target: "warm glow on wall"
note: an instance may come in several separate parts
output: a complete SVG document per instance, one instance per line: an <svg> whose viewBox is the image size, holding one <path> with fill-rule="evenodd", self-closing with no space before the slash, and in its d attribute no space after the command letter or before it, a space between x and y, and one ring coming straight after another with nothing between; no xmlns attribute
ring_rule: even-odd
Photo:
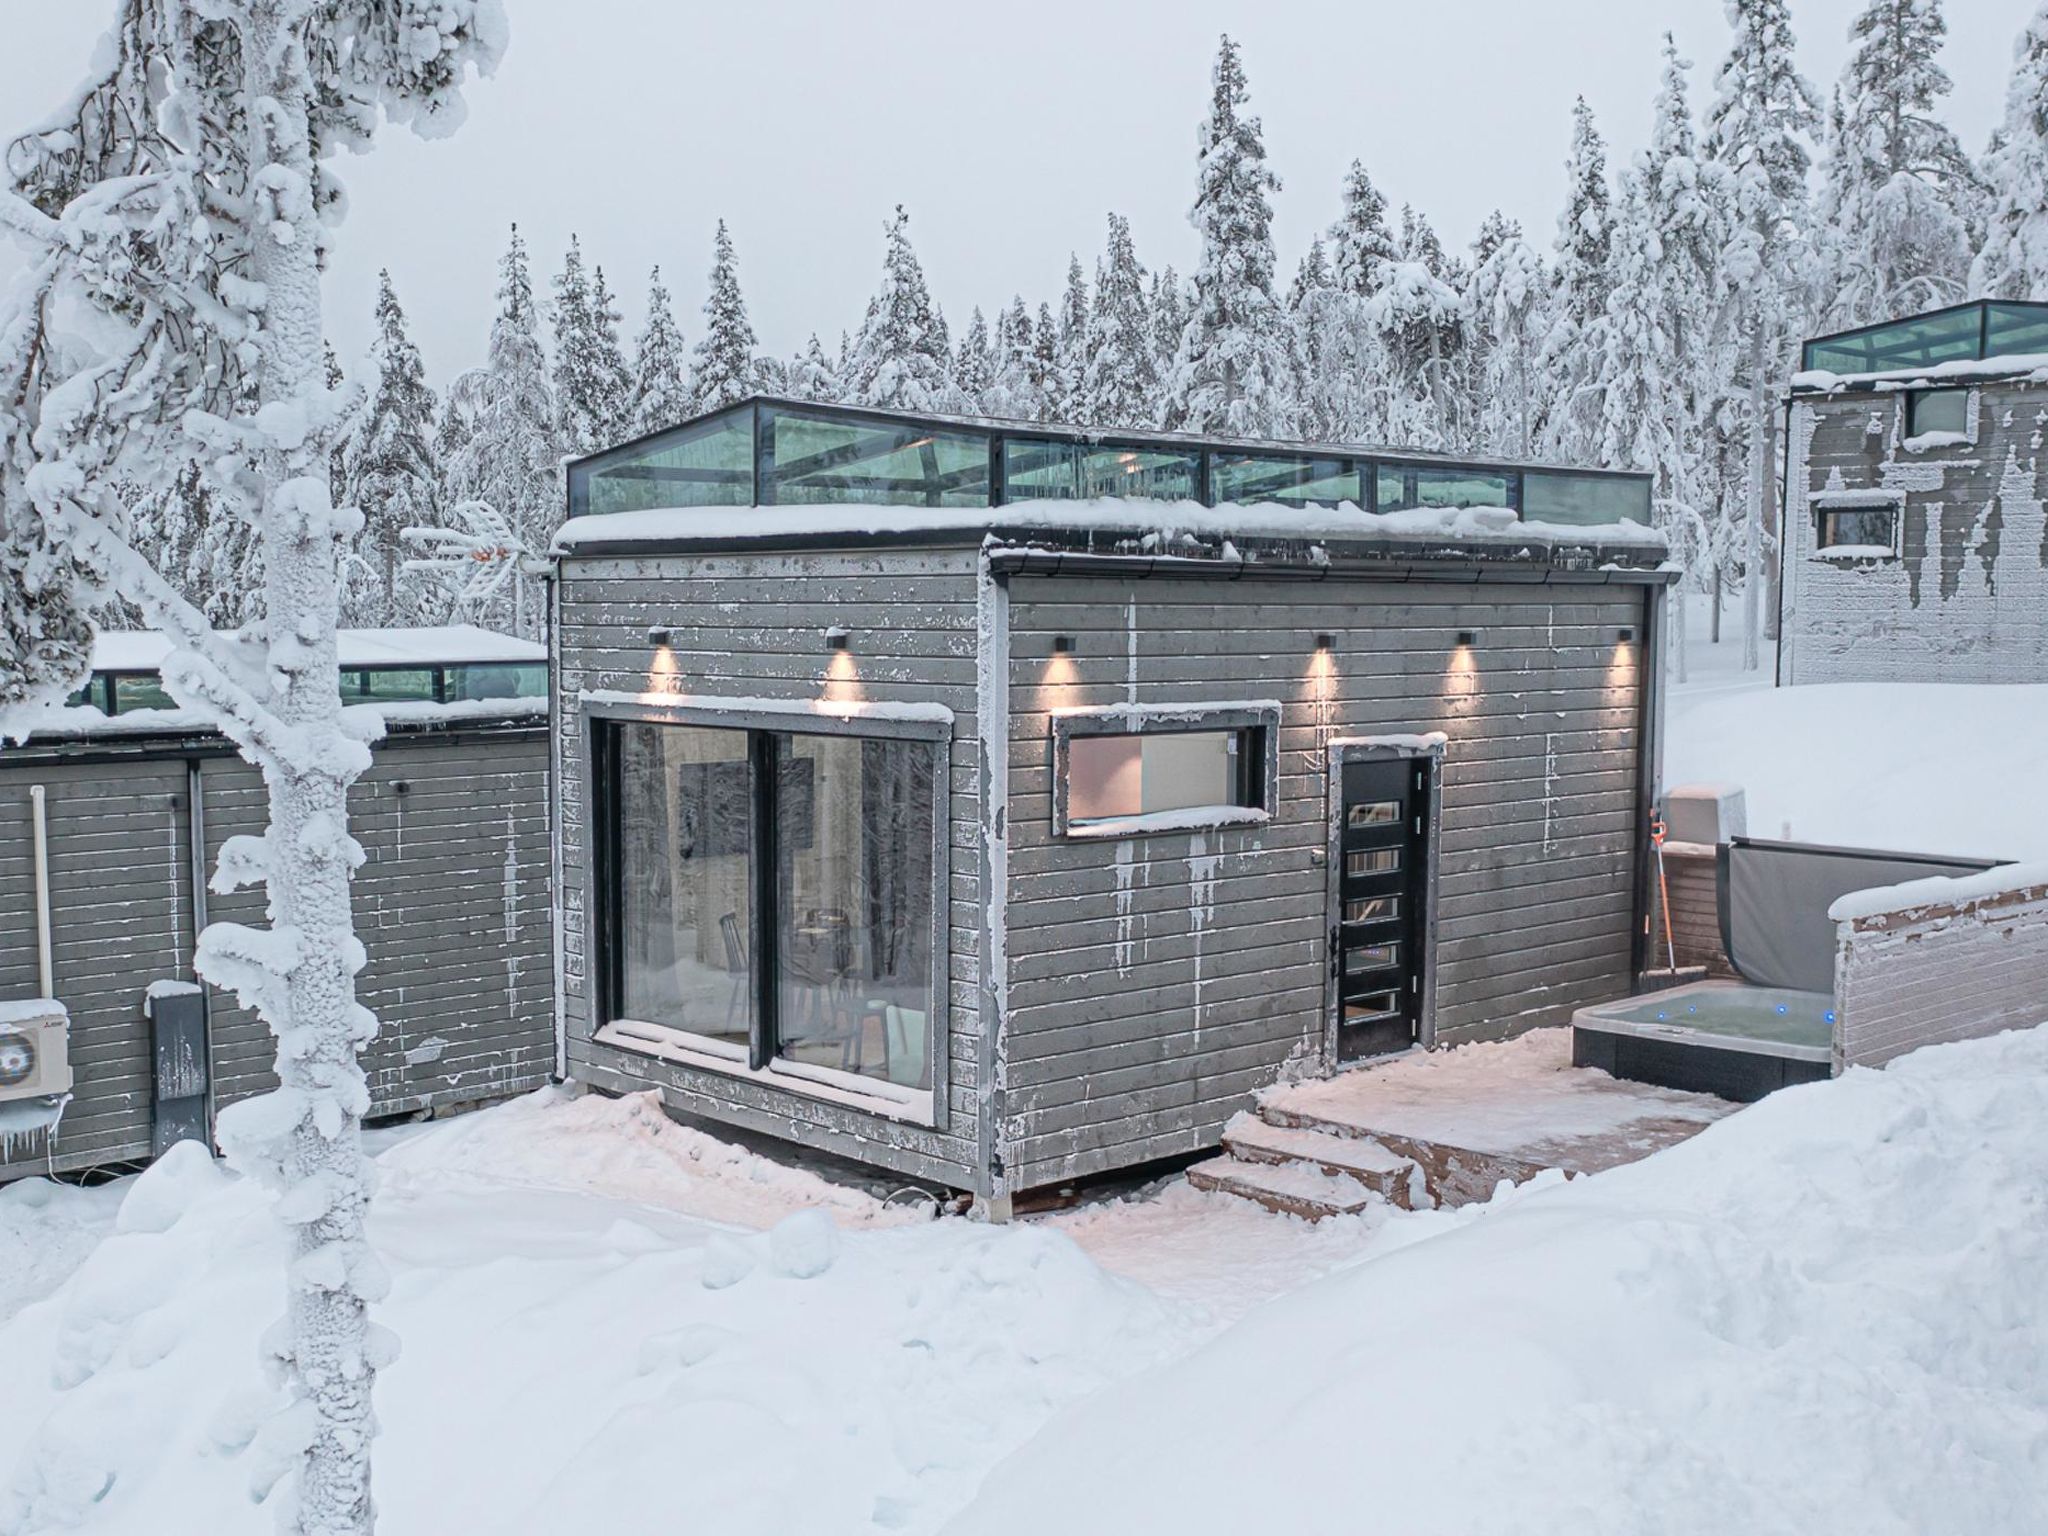
<svg viewBox="0 0 2048 1536"><path fill-rule="evenodd" d="M834 650L829 658L823 683L822 702L825 708L842 707L850 710L863 703L863 691L855 658L850 650Z"/></svg>
<svg viewBox="0 0 2048 1536"><path fill-rule="evenodd" d="M1068 688L1078 685L1080 678L1078 668L1071 652L1056 652L1047 659L1042 679L1043 686L1047 688Z"/></svg>
<svg viewBox="0 0 2048 1536"><path fill-rule="evenodd" d="M677 694L684 691L682 670L672 646L665 643L657 646L649 669L648 692L656 694Z"/></svg>

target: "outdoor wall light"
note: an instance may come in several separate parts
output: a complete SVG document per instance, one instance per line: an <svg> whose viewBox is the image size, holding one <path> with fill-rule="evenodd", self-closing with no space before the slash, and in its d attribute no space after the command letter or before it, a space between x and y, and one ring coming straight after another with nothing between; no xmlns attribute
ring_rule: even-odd
<svg viewBox="0 0 2048 1536"><path fill-rule="evenodd" d="M1314 638L1316 649L1326 651L1332 649L1334 641L1332 633L1317 633Z"/></svg>
<svg viewBox="0 0 2048 1536"><path fill-rule="evenodd" d="M1479 637L1479 632L1475 630L1461 630L1456 633L1455 642L1459 647L1466 647L1475 645Z"/></svg>
<svg viewBox="0 0 2048 1536"><path fill-rule="evenodd" d="M1075 649L1075 642L1074 637L1067 635L1054 636L1052 647L1054 654L1071 654Z"/></svg>
<svg viewBox="0 0 2048 1536"><path fill-rule="evenodd" d="M1625 643L1633 641L1635 634L1633 627L1623 627L1619 630L1618 637L1619 641Z"/></svg>
<svg viewBox="0 0 2048 1536"><path fill-rule="evenodd" d="M825 642L827 649L834 651L846 651L850 646L850 631L843 627L835 625L825 630Z"/></svg>
<svg viewBox="0 0 2048 1536"><path fill-rule="evenodd" d="M670 646L674 637L674 631L670 626L662 625L649 626L646 634L647 644L658 648Z"/></svg>

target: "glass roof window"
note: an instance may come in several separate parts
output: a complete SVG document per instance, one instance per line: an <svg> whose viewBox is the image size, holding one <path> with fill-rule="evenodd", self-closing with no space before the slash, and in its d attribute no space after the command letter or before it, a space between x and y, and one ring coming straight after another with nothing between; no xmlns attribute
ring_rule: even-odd
<svg viewBox="0 0 2048 1536"><path fill-rule="evenodd" d="M1182 434L1122 433L1107 439L1059 426L1026 426L757 397L695 421L586 457L567 466L569 516L662 509L839 504L978 509L1029 501L1116 498L1333 508L1348 505L1379 511L1501 507L1541 521L1588 526L1649 518L1649 478L1630 472L1552 469L1383 457L1364 450L1197 440Z"/></svg>
<svg viewBox="0 0 2048 1536"><path fill-rule="evenodd" d="M1848 375L1906 370L1951 362L2048 353L2048 304L1979 301L1812 339L1804 344L1802 365L1806 369Z"/></svg>

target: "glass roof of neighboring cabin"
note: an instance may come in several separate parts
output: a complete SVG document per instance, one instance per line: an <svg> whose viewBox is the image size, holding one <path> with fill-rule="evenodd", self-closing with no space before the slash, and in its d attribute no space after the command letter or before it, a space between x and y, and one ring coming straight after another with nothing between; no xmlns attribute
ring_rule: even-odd
<svg viewBox="0 0 2048 1536"><path fill-rule="evenodd" d="M2048 353L2048 303L1978 301L1808 340L1803 347L1802 368L1847 375L1907 370L1951 362Z"/></svg>
<svg viewBox="0 0 2048 1536"><path fill-rule="evenodd" d="M1650 480L1641 474L1477 462L1375 449L1247 442L1159 433L1096 432L1069 427L893 413L758 397L572 463L568 470L569 516L663 508L856 504L954 508L1113 497L1333 507L1347 502L1375 512L1472 507L1510 508L1527 521L1579 526L1651 521Z"/></svg>

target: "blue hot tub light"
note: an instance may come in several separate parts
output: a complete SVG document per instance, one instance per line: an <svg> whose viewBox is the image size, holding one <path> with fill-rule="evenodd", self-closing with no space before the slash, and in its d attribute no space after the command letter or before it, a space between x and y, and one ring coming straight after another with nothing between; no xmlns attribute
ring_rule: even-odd
<svg viewBox="0 0 2048 1536"><path fill-rule="evenodd" d="M1777 1004L1775 1010L1778 1015L1784 1015L1788 1014L1789 1010L1788 1006L1784 1004Z"/></svg>
<svg viewBox="0 0 2048 1536"><path fill-rule="evenodd" d="M1824 1013L1824 1022L1831 1024L1836 1023L1836 1014L1834 1010L1829 1010Z"/></svg>
<svg viewBox="0 0 2048 1536"><path fill-rule="evenodd" d="M1664 1011L1659 1011L1656 1015L1657 1021L1667 1021L1669 1017L1668 1012Z"/></svg>

